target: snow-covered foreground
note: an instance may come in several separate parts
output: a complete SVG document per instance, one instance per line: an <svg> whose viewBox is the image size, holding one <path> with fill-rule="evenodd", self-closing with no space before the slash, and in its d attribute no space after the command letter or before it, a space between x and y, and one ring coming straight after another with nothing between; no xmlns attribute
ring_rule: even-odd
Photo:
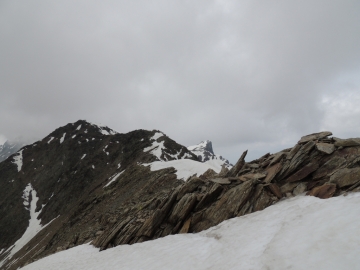
<svg viewBox="0 0 360 270"><path fill-rule="evenodd" d="M301 196L283 201L262 211L245 216L225 221L217 226L197 234L188 234L174 235L148 242L137 244L120 246L100 252L89 244L79 246L53 255L26 266L24 269L135 269L301 269L358 269L360 264L360 192L349 195L323 200L308 196Z"/></svg>

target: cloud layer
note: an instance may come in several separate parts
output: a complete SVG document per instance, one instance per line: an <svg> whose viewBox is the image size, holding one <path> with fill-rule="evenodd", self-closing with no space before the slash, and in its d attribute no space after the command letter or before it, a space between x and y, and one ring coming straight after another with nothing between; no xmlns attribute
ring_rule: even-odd
<svg viewBox="0 0 360 270"><path fill-rule="evenodd" d="M360 26L359 21L360 3L356 1L317 0L313 1L187 1L65 1L3 1L0 5L0 90L0 134L9 138L22 136L42 138L59 126L82 119L107 125L121 133L140 128L161 130L181 144L191 145L205 139L213 140L215 151L235 162L243 150L249 149L250 159L269 151L276 151L294 144L300 136L324 129L330 129L338 136L360 136L360 128L355 126L360 116L358 106L360 98Z"/></svg>

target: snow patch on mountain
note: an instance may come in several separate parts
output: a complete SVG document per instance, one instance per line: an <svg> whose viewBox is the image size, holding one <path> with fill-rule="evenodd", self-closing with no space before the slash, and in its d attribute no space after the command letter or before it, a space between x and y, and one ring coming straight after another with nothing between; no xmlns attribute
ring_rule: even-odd
<svg viewBox="0 0 360 270"><path fill-rule="evenodd" d="M162 161L157 161L147 164L143 164L143 166L150 166L151 171L155 171L163 169L172 167L176 169L175 175L176 174L177 175L177 179L186 181L191 176L195 175L199 176L206 172L209 169L211 169L218 173L221 171L221 167L212 165L214 164L207 163L203 163L196 161L188 159L178 159L180 160Z"/></svg>
<svg viewBox="0 0 360 270"><path fill-rule="evenodd" d="M98 125L90 122L87 122L91 125L97 128L98 128L99 132L103 134L104 135L114 135L118 133L118 132L115 131L109 128L110 127L102 126Z"/></svg>
<svg viewBox="0 0 360 270"><path fill-rule="evenodd" d="M39 214L41 213L42 209L38 212L35 212L37 203L39 199L35 190L30 183L25 187L22 198L24 199L23 205L25 205L25 209L30 212L30 217L29 224L26 230L22 236L11 246L3 253L8 253L2 261L0 261L0 267L13 257L13 256L17 252L23 247L34 237L43 229L50 224L54 220L52 220L47 224L43 226L41 224L41 219L38 219Z"/></svg>
<svg viewBox="0 0 360 270"><path fill-rule="evenodd" d="M149 152L150 150L150 153L158 158L158 160L163 160L161 157L163 150L166 149L164 145L164 141L157 142L157 138L158 139L163 136L164 136L164 134L160 132L156 132L150 140L153 140L152 145L143 149L144 152Z"/></svg>
<svg viewBox="0 0 360 270"><path fill-rule="evenodd" d="M222 167L220 166L224 165L226 168L230 169L232 168L232 164L226 159L219 155L216 155L213 150L212 146L212 142L209 140L205 140L196 145L191 146L187 147L189 151L190 151L198 157L199 161L204 162L212 161L211 162L211 164Z"/></svg>
<svg viewBox="0 0 360 270"><path fill-rule="evenodd" d="M60 139L60 144L62 144L65 138L66 134L65 132L62 137Z"/></svg>
<svg viewBox="0 0 360 270"><path fill-rule="evenodd" d="M111 177L110 176L110 181L102 188L104 188L108 186L112 183L116 181L120 175L124 173L125 171L124 169L122 172L118 173Z"/></svg>
<svg viewBox="0 0 360 270"><path fill-rule="evenodd" d="M17 165L17 169L19 173L21 169L22 169L23 163L23 158L22 154L23 150L21 150L16 154L18 155L14 156L14 160L13 163Z"/></svg>

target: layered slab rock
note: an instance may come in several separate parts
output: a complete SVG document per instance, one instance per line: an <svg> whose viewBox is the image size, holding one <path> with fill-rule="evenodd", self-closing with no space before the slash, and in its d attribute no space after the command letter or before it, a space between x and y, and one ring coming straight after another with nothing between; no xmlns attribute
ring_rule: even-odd
<svg viewBox="0 0 360 270"><path fill-rule="evenodd" d="M300 144L306 143L310 141L318 140L324 138L325 138L332 135L332 132L328 131L324 131L322 132L310 134L302 137L301 138L298 142Z"/></svg>
<svg viewBox="0 0 360 270"><path fill-rule="evenodd" d="M356 138L342 139L334 137L335 143L333 144L337 147L344 147L359 146L360 144L360 138Z"/></svg>
<svg viewBox="0 0 360 270"><path fill-rule="evenodd" d="M317 143L316 145L316 149L323 153L328 154L332 154L335 150L335 146L333 144L325 143Z"/></svg>
<svg viewBox="0 0 360 270"><path fill-rule="evenodd" d="M333 174L330 178L330 183L334 183L341 188L353 185L359 182L360 182L360 168L358 167L356 168L346 168L340 169Z"/></svg>

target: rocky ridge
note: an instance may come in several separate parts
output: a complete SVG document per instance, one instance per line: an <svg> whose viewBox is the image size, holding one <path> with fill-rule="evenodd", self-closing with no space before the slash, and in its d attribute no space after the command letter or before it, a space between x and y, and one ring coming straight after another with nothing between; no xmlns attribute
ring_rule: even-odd
<svg viewBox="0 0 360 270"><path fill-rule="evenodd" d="M360 138L342 140L332 136L331 132L319 132L302 137L294 147L272 154L268 153L256 160L245 162L247 151L242 154L238 161L229 171L225 166L219 174L209 170L200 176L194 176L186 182L176 179L174 167L152 172L146 164L159 160L168 160L179 158L198 159L189 150L156 131L136 131L125 134L106 135L83 120L59 129L34 145L22 149L23 166L19 169L18 164L14 164L15 157L10 157L0 165L1 216L0 229L2 240L0 248L0 260L6 259L6 249L18 239L27 225L28 215L23 206L21 195L30 180L39 197L37 208L42 224L48 224L17 253L3 264L3 269L13 269L58 251L91 241L93 245L103 250L117 245L138 243L172 234L198 232L218 224L224 220L261 210L285 198L304 193L321 198L327 198L360 190ZM155 142L159 145L164 145L159 155L153 155ZM48 147L55 140L57 147L53 148ZM31 162L36 162L37 172ZM82 159L85 149L87 155Z"/></svg>

